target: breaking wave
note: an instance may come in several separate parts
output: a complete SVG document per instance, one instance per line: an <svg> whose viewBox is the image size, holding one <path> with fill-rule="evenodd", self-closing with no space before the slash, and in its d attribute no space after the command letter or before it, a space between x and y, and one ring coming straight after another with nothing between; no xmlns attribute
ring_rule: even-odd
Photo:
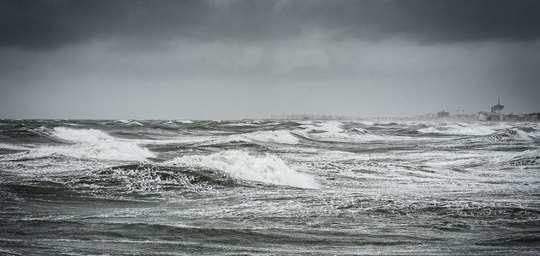
<svg viewBox="0 0 540 256"><path fill-rule="evenodd" d="M116 120L116 122L120 123L127 126L144 126L141 122L132 120Z"/></svg>
<svg viewBox="0 0 540 256"><path fill-rule="evenodd" d="M119 160L124 161L142 161L147 158L156 156L151 151L132 142L123 140L113 137L102 131L94 129L76 129L61 127L57 127L52 130L52 135L64 141L71 143L71 145L49 146L38 148L36 153L41 154L56 154L85 159Z"/></svg>
<svg viewBox="0 0 540 256"><path fill-rule="evenodd" d="M286 130L279 130L275 131L259 131L238 135L238 137L247 139L251 141L268 142L274 143L291 144L297 144L299 141L299 139L288 131Z"/></svg>
<svg viewBox="0 0 540 256"><path fill-rule="evenodd" d="M328 121L314 124L305 124L301 125L301 129L295 131L296 134L309 139L327 142L364 142L371 141L394 140L412 139L410 137L400 136L379 135L358 127L345 129L343 123L336 121Z"/></svg>
<svg viewBox="0 0 540 256"><path fill-rule="evenodd" d="M485 142L492 144L497 143L501 143L515 140L528 141L534 139L534 134L530 134L522 130L518 129L504 129L506 130L499 131L487 136L484 138Z"/></svg>
<svg viewBox="0 0 540 256"><path fill-rule="evenodd" d="M540 163L540 150L536 149L537 150L528 150L521 152L518 153L513 157L509 160L505 162L513 166L538 166Z"/></svg>
<svg viewBox="0 0 540 256"><path fill-rule="evenodd" d="M257 156L252 155L244 151L234 150L230 150L207 155L185 156L176 158L166 163L179 166L196 166L200 167L220 170L235 178L272 184L279 185L284 185L303 188L318 188L319 185L312 176L294 171L279 158L271 155Z"/></svg>
<svg viewBox="0 0 540 256"><path fill-rule="evenodd" d="M299 138L286 130L278 130L276 131L257 131L248 133L228 135L226 136L210 136L202 139L199 137L192 140L195 143L199 143L200 146L209 145L226 144L238 142L255 143L261 143L259 142L267 143L290 144L299 144Z"/></svg>

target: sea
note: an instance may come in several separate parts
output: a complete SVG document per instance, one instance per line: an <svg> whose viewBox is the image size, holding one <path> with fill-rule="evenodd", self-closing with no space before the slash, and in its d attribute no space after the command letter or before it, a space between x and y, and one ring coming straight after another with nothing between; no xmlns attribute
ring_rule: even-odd
<svg viewBox="0 0 540 256"><path fill-rule="evenodd" d="M484 122L441 120L359 120L355 121L311 120L247 120L225 121L159 120L0 120L0 255L540 255L540 125L533 122Z"/></svg>

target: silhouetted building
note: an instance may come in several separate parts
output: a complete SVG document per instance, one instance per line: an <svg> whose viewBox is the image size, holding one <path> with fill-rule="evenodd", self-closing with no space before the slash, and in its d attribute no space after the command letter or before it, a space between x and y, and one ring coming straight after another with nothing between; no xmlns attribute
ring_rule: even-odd
<svg viewBox="0 0 540 256"><path fill-rule="evenodd" d="M446 111L443 110L443 111L438 112L437 115L438 118L442 118L449 117L450 115L450 113Z"/></svg>
<svg viewBox="0 0 540 256"><path fill-rule="evenodd" d="M504 105L501 105L500 103L500 99L498 96L497 100L498 98L498 102L497 104L492 106L491 108L491 112L494 113L499 113L504 109Z"/></svg>

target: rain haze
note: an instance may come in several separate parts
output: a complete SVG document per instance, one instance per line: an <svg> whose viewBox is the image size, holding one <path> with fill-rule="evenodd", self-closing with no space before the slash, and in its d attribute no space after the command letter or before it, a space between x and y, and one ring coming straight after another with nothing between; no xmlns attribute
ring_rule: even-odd
<svg viewBox="0 0 540 256"><path fill-rule="evenodd" d="M217 119L264 118L273 114L288 113L334 114L360 117L413 115L442 110L474 112L488 110L499 95L510 113L539 111L540 81L540 2L532 0L413 1L245 1L241 0L191 1L5 1L0 1L0 118L56 118Z"/></svg>

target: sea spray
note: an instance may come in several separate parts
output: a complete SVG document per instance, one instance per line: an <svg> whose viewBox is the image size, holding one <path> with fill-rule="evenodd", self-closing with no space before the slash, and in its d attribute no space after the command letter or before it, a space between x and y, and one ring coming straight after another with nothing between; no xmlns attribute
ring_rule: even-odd
<svg viewBox="0 0 540 256"><path fill-rule="evenodd" d="M166 164L176 165L195 166L220 170L236 178L278 185L285 185L303 188L319 188L319 185L313 177L307 174L297 172L286 165L284 161L277 157L272 155L267 155L255 156L245 151L235 150L230 150L207 155L183 156L167 162Z"/></svg>
<svg viewBox="0 0 540 256"><path fill-rule="evenodd" d="M89 159L116 160L123 161L142 161L147 158L156 156L151 151L130 141L118 139L102 131L95 129L76 129L61 127L57 127L52 130L52 135L64 141L72 143L71 145L49 146L39 148L33 153L42 154L55 154L69 156L76 158Z"/></svg>

